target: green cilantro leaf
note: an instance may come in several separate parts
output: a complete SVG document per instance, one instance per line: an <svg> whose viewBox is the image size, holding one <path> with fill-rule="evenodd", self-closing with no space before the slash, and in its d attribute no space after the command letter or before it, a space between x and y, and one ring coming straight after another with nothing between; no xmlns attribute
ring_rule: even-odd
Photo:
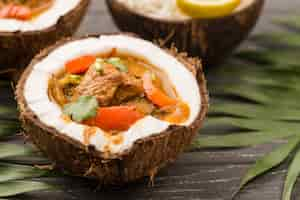
<svg viewBox="0 0 300 200"><path fill-rule="evenodd" d="M98 104L96 97L92 96L80 96L77 101L65 105L63 109L63 113L70 116L74 121L78 122L82 122L82 121L96 116L97 112Z"/></svg>
<svg viewBox="0 0 300 200"><path fill-rule="evenodd" d="M126 65L124 65L124 64L120 58L118 57L114 57L107 59L107 60L106 62L113 65L117 68L122 72L128 72L128 69Z"/></svg>

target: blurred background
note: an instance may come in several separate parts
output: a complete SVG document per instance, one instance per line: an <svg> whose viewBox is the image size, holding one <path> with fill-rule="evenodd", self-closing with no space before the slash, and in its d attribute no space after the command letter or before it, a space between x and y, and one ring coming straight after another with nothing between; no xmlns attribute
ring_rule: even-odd
<svg viewBox="0 0 300 200"><path fill-rule="evenodd" d="M92 3L89 9L88 15L83 22L77 34L78 35L83 35L92 33L107 32L111 32L118 31L111 18L108 11L104 0L91 0ZM297 13L300 7L300 0L267 0L266 2L265 9L257 27L256 26L255 32L270 31L270 29L275 27L271 25L270 21L273 17L277 17L284 16ZM99 15L101 16L99 19Z"/></svg>

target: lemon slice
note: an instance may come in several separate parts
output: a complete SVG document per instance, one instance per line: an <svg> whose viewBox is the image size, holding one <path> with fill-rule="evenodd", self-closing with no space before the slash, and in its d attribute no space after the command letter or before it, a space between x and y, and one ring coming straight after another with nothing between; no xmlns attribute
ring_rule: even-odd
<svg viewBox="0 0 300 200"><path fill-rule="evenodd" d="M241 2L241 0L177 0L177 5L181 10L183 12L187 15L188 15L194 18L215 18L228 15L229 14L233 12L233 10L239 6Z"/></svg>

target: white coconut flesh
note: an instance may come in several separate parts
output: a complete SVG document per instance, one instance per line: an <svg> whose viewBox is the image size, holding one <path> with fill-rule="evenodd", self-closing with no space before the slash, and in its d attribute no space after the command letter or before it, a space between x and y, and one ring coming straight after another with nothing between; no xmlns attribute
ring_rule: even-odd
<svg viewBox="0 0 300 200"><path fill-rule="evenodd" d="M175 58L150 42L140 39L123 35L112 35L110 36L102 36L98 38L88 38L75 41L69 42L56 49L34 66L25 83L24 90L24 95L26 103L43 124L56 129L60 133L68 136L84 144L84 132L88 126L74 122L68 122L62 118L62 110L55 102L51 101L48 95L48 82L50 78L61 70L66 62L83 55L109 53L115 48L119 54L124 54L138 57L144 59L151 64L164 71L176 90L179 97L190 107L190 115L186 121L180 126L189 126L195 121L201 109L201 97L196 78L186 67ZM160 120L149 115L133 124L129 130L122 132L116 136L110 136L98 127L96 133L91 137L89 142L99 151L111 154L119 154L131 147L135 141L153 135L159 134L167 129L171 124L165 121ZM117 144L113 141L122 135L122 140Z"/></svg>
<svg viewBox="0 0 300 200"><path fill-rule="evenodd" d="M14 19L0 19L0 32L15 32L19 31L23 32L34 31L38 31L49 28L57 23L60 17L65 15L72 10L79 4L80 4L81 0L54 0L54 2L52 6L47 10L31 20L26 20L26 21Z"/></svg>

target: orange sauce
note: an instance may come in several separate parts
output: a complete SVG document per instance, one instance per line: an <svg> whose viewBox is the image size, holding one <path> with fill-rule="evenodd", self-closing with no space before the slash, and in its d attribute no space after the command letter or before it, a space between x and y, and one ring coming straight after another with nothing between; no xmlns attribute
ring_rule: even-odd
<svg viewBox="0 0 300 200"><path fill-rule="evenodd" d="M62 114L61 117L61 119L65 121L67 123L71 123L72 121L72 119L70 118L71 117L64 114Z"/></svg>
<svg viewBox="0 0 300 200"><path fill-rule="evenodd" d="M185 122L188 118L190 114L190 110L189 106L185 103L183 102L179 102L175 108L174 111L167 115L163 118L164 120L170 122L170 123L179 124Z"/></svg>
<svg viewBox="0 0 300 200"><path fill-rule="evenodd" d="M148 71L148 70L143 64L143 63L138 62L138 60L132 57L127 57L125 58L126 57L122 58L125 60L125 64L128 68L128 73L134 75L138 77L142 77L144 73Z"/></svg>
<svg viewBox="0 0 300 200"><path fill-rule="evenodd" d="M174 87L169 79L167 74L162 70L152 65L148 62L142 58L132 56L123 54L118 54L116 49L113 50L105 54L98 54L95 56L102 58L119 57L127 68L129 74L138 78L142 79L145 73L153 74L152 80L153 84L168 96L173 99L176 100L176 104L168 107L167 106L160 108L156 106L152 102L154 108L152 112L150 111L151 114L159 119L167 121L174 124L180 124L185 122L189 118L190 114L190 109L189 105L182 101L178 95ZM59 98L66 96L64 93L63 87L59 84L58 80L66 75L64 68L49 81L49 96L52 97L51 99L56 101L61 106L65 105L66 101L66 98ZM119 135L119 132L116 133L112 131L110 131L105 134L111 137L111 142L116 145L122 143L123 139L122 135ZM92 127L88 128L84 131L84 144L90 144L90 139L96 132L96 128ZM72 119L64 117L66 121L70 121ZM146 98L145 96L141 96L138 98ZM146 101L150 101L149 99Z"/></svg>
<svg viewBox="0 0 300 200"><path fill-rule="evenodd" d="M176 98L177 94L176 95L176 91L173 86L170 82L168 77L167 76L163 71L152 65L146 61L141 59L130 56L120 55L118 55L124 62L128 69L128 73L130 74L142 78L145 73L150 71L153 75L153 81L154 85L163 91L168 95L173 98Z"/></svg>
<svg viewBox="0 0 300 200"><path fill-rule="evenodd" d="M112 140L112 142L114 145L118 145L122 143L124 139L122 134L117 134L119 135L114 136Z"/></svg>
<svg viewBox="0 0 300 200"><path fill-rule="evenodd" d="M40 6L36 8L32 8L32 15L31 20L33 20L43 13L44 12L51 8L53 6L54 2L53 0L50 0L46 2Z"/></svg>
<svg viewBox="0 0 300 200"><path fill-rule="evenodd" d="M84 143L85 145L89 145L90 143L90 138L95 135L97 131L97 127L85 127L83 135L84 139Z"/></svg>
<svg viewBox="0 0 300 200"><path fill-rule="evenodd" d="M111 153L111 150L109 145L105 145L103 149L104 157L108 157Z"/></svg>

